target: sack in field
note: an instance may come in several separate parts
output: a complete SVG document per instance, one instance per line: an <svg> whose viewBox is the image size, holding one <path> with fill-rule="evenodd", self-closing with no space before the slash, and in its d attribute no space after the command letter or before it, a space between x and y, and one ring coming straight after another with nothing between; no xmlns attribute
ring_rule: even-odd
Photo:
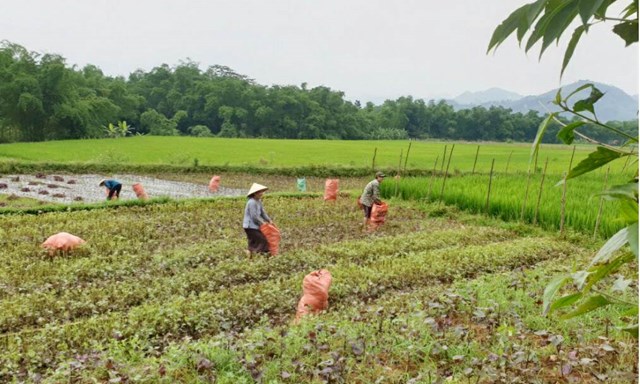
<svg viewBox="0 0 640 384"><path fill-rule="evenodd" d="M260 230L266 238L267 240L270 254L273 256L277 255L279 251L279 244L281 239L281 235L279 230L274 224L270 223L265 223L260 226Z"/></svg>
<svg viewBox="0 0 640 384"><path fill-rule="evenodd" d="M211 179L208 187L210 192L217 192L219 188L220 180L220 176L216 175L214 175Z"/></svg>
<svg viewBox="0 0 640 384"><path fill-rule="evenodd" d="M338 191L339 179L326 179L325 184L324 200L327 201L334 201L337 199Z"/></svg>
<svg viewBox="0 0 640 384"><path fill-rule="evenodd" d="M148 198L148 196L143 187L141 183L136 183L132 185L133 190L135 193L138 199L143 200L149 199Z"/></svg>
<svg viewBox="0 0 640 384"><path fill-rule="evenodd" d="M328 308L328 294L332 279L331 273L325 269L311 272L304 277L302 286L303 290L303 295L299 301L297 308L296 318L296 322L298 322L302 316L312 313L317 313Z"/></svg>
<svg viewBox="0 0 640 384"><path fill-rule="evenodd" d="M48 249L50 254L57 250L64 251L69 251L86 242L81 238L66 232L61 232L51 236L44 241L41 246Z"/></svg>
<svg viewBox="0 0 640 384"><path fill-rule="evenodd" d="M297 188L299 192L306 192L307 188L306 178L298 178L297 181Z"/></svg>
<svg viewBox="0 0 640 384"><path fill-rule="evenodd" d="M372 206L370 224L370 229L376 229L385 222L387 211L388 213L388 206L384 201L379 204L373 204Z"/></svg>

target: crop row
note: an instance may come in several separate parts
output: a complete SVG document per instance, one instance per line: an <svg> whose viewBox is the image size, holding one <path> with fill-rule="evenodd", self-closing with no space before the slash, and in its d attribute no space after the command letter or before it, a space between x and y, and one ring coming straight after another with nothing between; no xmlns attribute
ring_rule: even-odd
<svg viewBox="0 0 640 384"><path fill-rule="evenodd" d="M410 236L405 235L389 239L377 239L363 246L345 244L324 247L311 254L307 252L288 252L274 259L257 258L249 260L243 257L229 256L227 247L217 249L192 247L177 251L172 255L161 255L153 260L145 259L143 265L107 279L84 281L80 284L76 281L70 286L64 281L48 279L38 290L27 293L17 293L0 302L0 332L13 332L23 328L50 324L63 323L108 312L124 311L142 303L161 302L174 295L197 295L204 291L213 291L223 288L253 282L297 272L302 272L316 265L329 265L346 260L353 264L366 265L377 259L388 255L399 256L407 253L468 244L484 244L511 236L508 232L479 227L462 230L432 231ZM196 254L202 256L185 264L188 256Z"/></svg>
<svg viewBox="0 0 640 384"><path fill-rule="evenodd" d="M283 270L266 278L234 286L225 285L214 291L185 292L181 295L170 296L159 302L149 302L130 309L127 313L107 313L60 326L48 324L42 328L3 337L7 353L0 355L0 363L6 376L21 369L42 370L55 367L62 360L72 355L100 349L113 338L124 339L139 338L149 341L158 348L163 348L170 341L184 336L200 337L230 330L240 330L255 323L265 316L275 321L285 321L290 318L300 293L299 286L304 272L292 274ZM362 246L362 255L378 251L378 256L366 264L351 261L346 257L329 266L334 276L334 284L331 291L332 303L348 302L353 300L370 301L391 290L413 289L459 278L473 276L480 272L493 272L551 258L560 258L576 249L572 245L545 238L527 238L497 245L456 246L424 251L396 249L389 253L383 253L366 246ZM312 254L300 254L303 259Z"/></svg>

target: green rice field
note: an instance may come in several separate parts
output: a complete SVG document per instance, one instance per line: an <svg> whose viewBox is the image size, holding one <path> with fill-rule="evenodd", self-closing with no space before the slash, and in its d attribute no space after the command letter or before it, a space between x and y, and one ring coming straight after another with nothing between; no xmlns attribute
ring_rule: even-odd
<svg viewBox="0 0 640 384"><path fill-rule="evenodd" d="M280 167L319 166L369 168L374 165L373 158L375 152L375 167L389 169L410 169L432 169L438 158L437 170L444 168L452 157L449 166L451 172L472 172L474 168L476 172L488 173L495 158L495 172L526 172L529 168L531 145L526 143L451 143L424 141L350 141L241 139L145 136L114 139L54 141L50 142L0 144L0 161L64 163L133 164L163 164L191 166L197 161L198 165ZM541 145L537 168L542 168L545 160L549 159L548 172L559 174L567 170L572 155L573 147L561 145ZM586 157L593 147L585 145L577 145L574 164ZM614 165L615 170L621 170L626 164L622 160ZM451 146L456 145L450 157ZM444 156L447 163L441 164Z"/></svg>

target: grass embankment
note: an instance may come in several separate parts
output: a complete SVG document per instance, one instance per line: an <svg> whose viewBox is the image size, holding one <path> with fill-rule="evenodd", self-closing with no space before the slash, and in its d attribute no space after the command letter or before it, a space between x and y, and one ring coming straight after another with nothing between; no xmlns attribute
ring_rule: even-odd
<svg viewBox="0 0 640 384"><path fill-rule="evenodd" d="M358 227L361 217L350 198L324 204L320 198L266 197L265 206L283 232L282 254L274 258L245 258L245 237L240 227L243 199L228 199L123 207L119 209L8 216L0 234L5 256L0 267L0 381L89 382L96 380L127 380L138 382L252 382L261 378L266 382L405 382L416 377L421 382L452 377L455 383L471 377L487 382L506 377L565 379L561 375L587 381L595 374L615 378L636 374L637 347L620 333L606 335L606 322L613 314L603 310L590 316L561 323L541 317L538 301L548 276L588 257L593 248L578 237L563 239L524 225L503 223L484 218L462 215L453 208L399 202L393 205L386 224L374 235L363 234ZM318 268L329 268L333 275L329 313L291 325L303 275ZM64 230L82 237L88 241L86 248L50 260L38 246L47 235Z"/></svg>

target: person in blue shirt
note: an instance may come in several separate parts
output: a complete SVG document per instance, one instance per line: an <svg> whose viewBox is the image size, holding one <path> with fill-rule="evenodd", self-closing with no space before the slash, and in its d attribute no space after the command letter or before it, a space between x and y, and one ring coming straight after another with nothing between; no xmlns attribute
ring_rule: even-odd
<svg viewBox="0 0 640 384"><path fill-rule="evenodd" d="M256 253L269 253L268 241L264 235L260 230L260 225L272 222L271 218L266 214L261 201L261 197L268 188L265 186L255 183L254 182L247 194L248 199L245 208L243 223L243 228L247 236L248 246L247 254L250 255Z"/></svg>
<svg viewBox="0 0 640 384"><path fill-rule="evenodd" d="M115 195L116 200L117 198L118 200L122 188L122 184L118 181L113 179L102 179L99 184L99 186L103 186L107 188L109 192L108 193L107 200L112 200Z"/></svg>

